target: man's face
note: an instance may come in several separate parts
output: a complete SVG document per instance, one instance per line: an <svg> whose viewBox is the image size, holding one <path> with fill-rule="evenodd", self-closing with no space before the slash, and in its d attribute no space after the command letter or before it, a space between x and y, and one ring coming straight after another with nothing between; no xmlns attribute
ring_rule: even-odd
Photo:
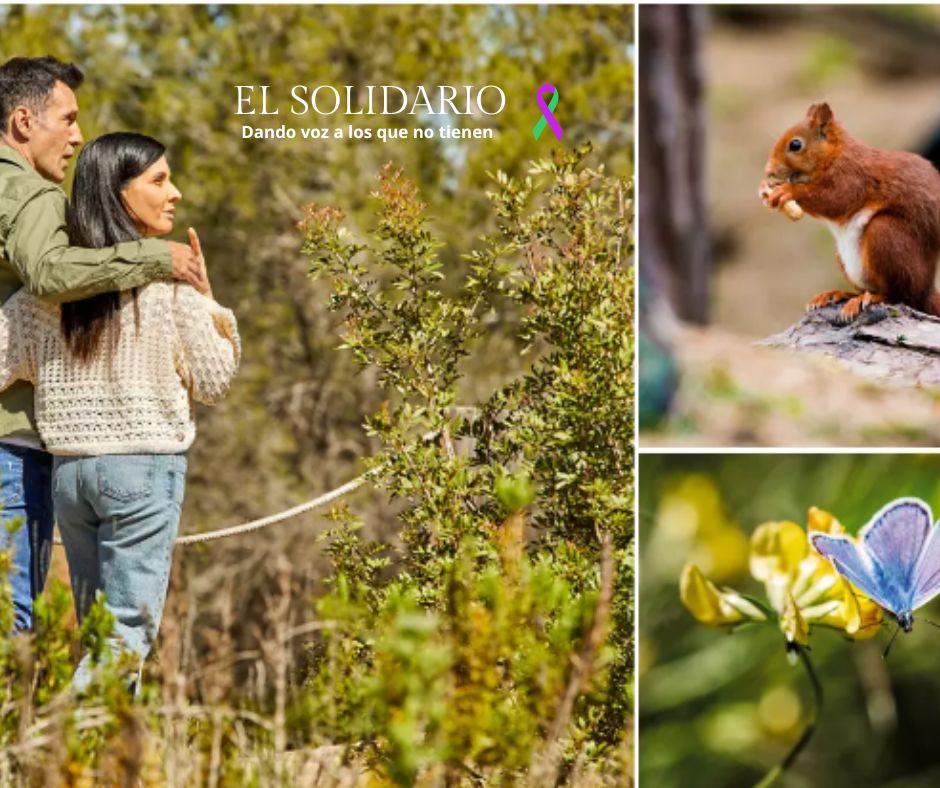
<svg viewBox="0 0 940 788"><path fill-rule="evenodd" d="M77 119L78 115L78 107L75 95L71 88L61 82L56 82L44 108L32 117L32 132L26 144L35 169L44 177L56 183L64 182L67 164L83 140Z"/></svg>

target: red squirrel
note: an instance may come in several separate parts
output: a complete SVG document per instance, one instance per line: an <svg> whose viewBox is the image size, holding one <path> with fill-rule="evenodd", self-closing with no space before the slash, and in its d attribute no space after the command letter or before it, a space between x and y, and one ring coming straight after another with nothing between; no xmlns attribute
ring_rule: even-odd
<svg viewBox="0 0 940 788"><path fill-rule="evenodd" d="M871 304L881 302L900 303L940 317L940 295L933 284L940 250L940 173L925 159L912 153L881 151L855 140L835 119L828 103L812 104L803 120L786 131L776 143L769 156L759 194L767 207L782 210L794 220L806 213L825 222L836 239L837 262L848 280L860 293L839 290L823 292L807 302L808 311L844 301L839 318L848 323Z"/></svg>

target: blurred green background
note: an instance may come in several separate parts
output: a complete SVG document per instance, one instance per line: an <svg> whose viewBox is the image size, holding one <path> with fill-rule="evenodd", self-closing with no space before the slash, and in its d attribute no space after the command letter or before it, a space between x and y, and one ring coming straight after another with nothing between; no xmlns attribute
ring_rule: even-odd
<svg viewBox="0 0 940 788"><path fill-rule="evenodd" d="M850 532L856 533L884 503L907 494L927 500L936 515L940 510L940 457L911 455L640 455L639 735L640 784L659 786L750 786L785 756L806 725L810 686L803 668L788 665L782 634L772 626L746 627L730 634L697 623L679 600L679 575L685 562L695 562L714 583L764 598L764 588L747 571L750 533L764 521L789 519L805 526L808 507L815 505L836 515ZM898 637L887 660L881 656L894 623L872 640L853 642L831 629L813 628L810 655L823 685L825 700L816 734L780 783L787 786L932 786L940 784L940 753L936 736L940 703L940 631L920 620L911 634ZM940 623L940 602L934 601L918 612Z"/></svg>

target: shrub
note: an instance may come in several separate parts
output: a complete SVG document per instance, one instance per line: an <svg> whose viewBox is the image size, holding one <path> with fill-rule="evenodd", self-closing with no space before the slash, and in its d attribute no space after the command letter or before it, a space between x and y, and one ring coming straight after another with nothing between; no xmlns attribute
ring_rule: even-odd
<svg viewBox="0 0 940 788"><path fill-rule="evenodd" d="M388 164L378 179L378 223L369 244L355 239L336 208L309 205L302 226L313 275L331 281L332 307L345 315L344 345L362 366L375 367L388 399L366 425L383 447L370 464L376 479L401 506L401 544L384 547L359 541L351 520L333 534L334 590L319 612L345 622L330 634L312 681L319 687L343 674L343 686L364 687L364 695L342 691L330 699L342 709L348 697L356 702L328 736L371 742L376 765L399 784L412 784L421 768L442 770L448 780L489 769L508 774L558 761L547 753L565 736L571 752L587 748L598 757L623 740L632 702L632 272L628 266L631 204L628 185L585 165L588 148L536 162L522 182L496 173L492 201L499 228L467 256L469 267L459 284L442 272L435 241L414 184ZM494 317L516 324L515 339L531 360L523 374L496 387L479 403L458 405L462 382L461 361L474 353ZM378 572L377 556L391 563L394 572ZM612 593L612 631L607 634ZM363 726L362 709L373 713Z"/></svg>

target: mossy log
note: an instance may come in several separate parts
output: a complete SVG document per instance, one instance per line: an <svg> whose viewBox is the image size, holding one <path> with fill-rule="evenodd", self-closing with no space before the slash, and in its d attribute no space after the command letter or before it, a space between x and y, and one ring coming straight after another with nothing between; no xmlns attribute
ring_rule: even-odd
<svg viewBox="0 0 940 788"><path fill-rule="evenodd" d="M840 306L835 305L809 313L788 329L765 339L759 344L825 355L837 359L854 372L884 382L940 389L940 319L901 305L874 305L849 324L839 323Z"/></svg>

